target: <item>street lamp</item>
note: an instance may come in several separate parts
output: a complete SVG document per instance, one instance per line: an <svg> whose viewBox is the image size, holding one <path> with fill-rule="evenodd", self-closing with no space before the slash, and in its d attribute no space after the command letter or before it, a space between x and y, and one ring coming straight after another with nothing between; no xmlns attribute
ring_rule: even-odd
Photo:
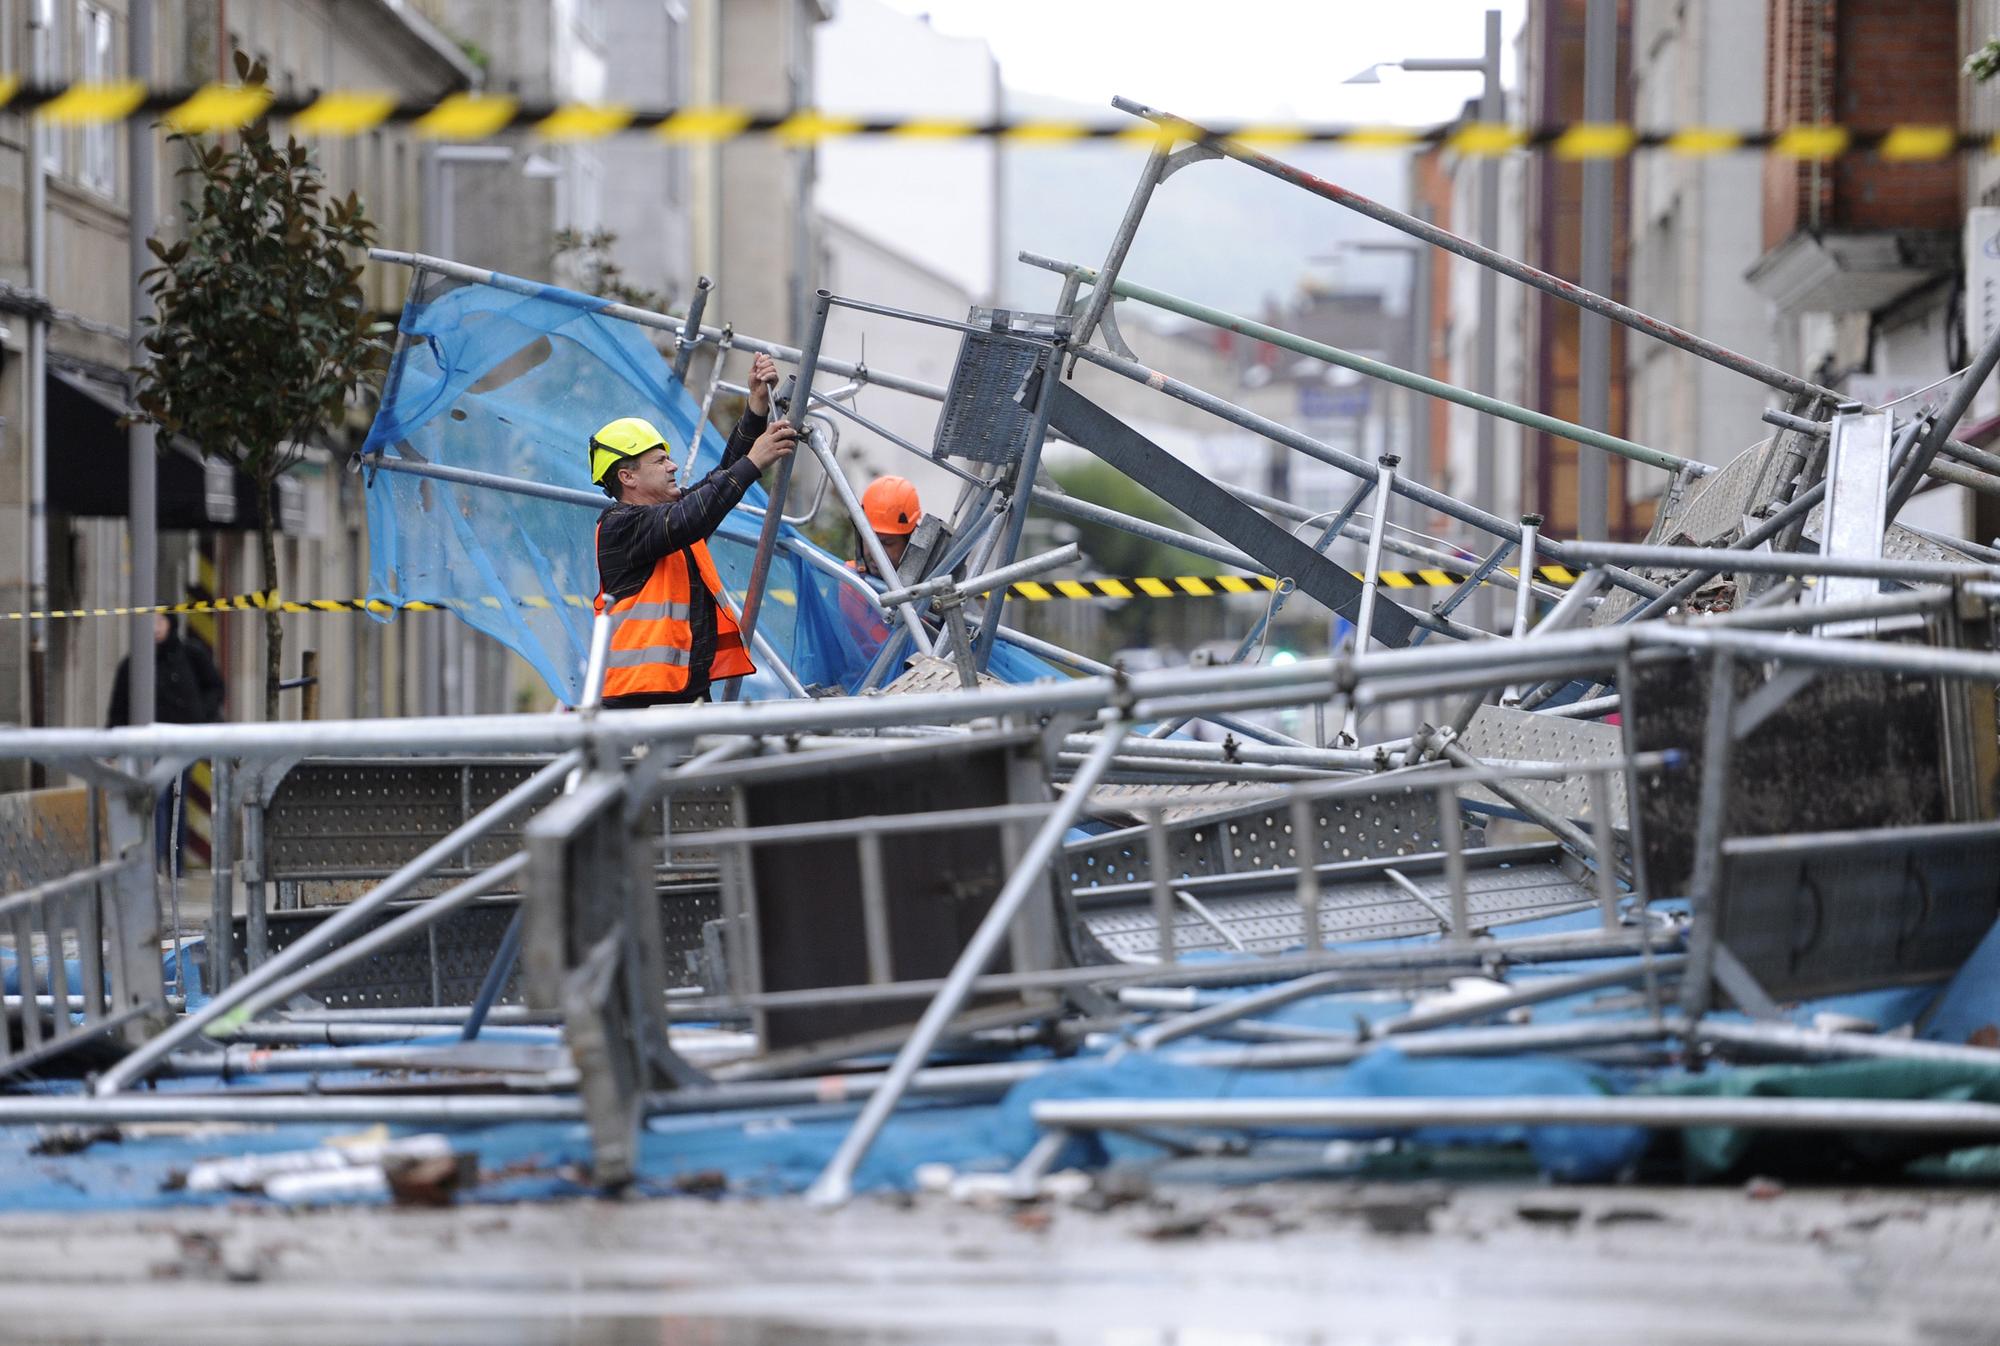
<svg viewBox="0 0 2000 1346"><path fill-rule="evenodd" d="M1500 64L1501 50L1501 11L1489 8L1485 14L1483 55L1476 58L1413 58L1372 64L1344 81L1351 84L1381 83L1378 72L1387 66L1415 73L1478 73L1485 79L1479 103L1479 119L1492 124L1504 117ZM1475 354L1475 390L1488 396L1497 396L1497 272L1481 266L1478 279L1479 326ZM1481 415L1476 420L1474 503L1498 513L1496 426L1493 417ZM1479 167L1479 242L1490 248L1499 248L1499 182L1497 157L1486 156ZM1474 600L1475 622L1490 628L1494 610L1491 588L1483 585Z"/></svg>

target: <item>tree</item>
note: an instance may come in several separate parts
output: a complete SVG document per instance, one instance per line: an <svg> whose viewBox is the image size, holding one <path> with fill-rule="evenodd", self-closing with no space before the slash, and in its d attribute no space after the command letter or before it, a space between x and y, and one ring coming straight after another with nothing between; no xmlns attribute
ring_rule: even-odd
<svg viewBox="0 0 2000 1346"><path fill-rule="evenodd" d="M1990 38L1969 55L1963 67L1964 73L1978 83L1987 83L2000 73L2000 37Z"/></svg>
<svg viewBox="0 0 2000 1346"><path fill-rule="evenodd" d="M1214 563L1193 553L1101 524L1078 521L1075 525L1081 549L1103 573L1115 575L1159 575L1213 569ZM1052 472L1059 486L1070 495L1178 531L1197 534L1197 526L1123 473L1103 462L1085 461L1066 465Z"/></svg>
<svg viewBox="0 0 2000 1346"><path fill-rule="evenodd" d="M1211 573L1216 567L1212 560L1102 524L1079 522L1074 524L1080 547L1098 573L1116 576L1152 576ZM1197 534L1197 526L1119 470L1099 461L1080 461L1054 470L1053 475L1063 490L1073 496L1179 531ZM1218 611L1194 609L1191 605L1140 601L1127 603L1105 620L1114 645L1147 643L1172 635L1187 641L1219 616Z"/></svg>
<svg viewBox="0 0 2000 1346"><path fill-rule="evenodd" d="M262 120L237 135L233 148L193 135L173 135L191 157L178 174L195 188L181 204L184 237L147 240L159 264L141 277L157 307L145 322L150 363L137 369L139 411L167 432L187 435L206 454L229 461L257 484L264 589L275 593L279 583L274 532L276 483L315 434L342 421L350 398L379 374L385 351L358 281L375 231L357 194L331 198L306 146L290 138L279 146ZM275 720L283 643L276 606L266 608L265 718ZM237 53L236 73L247 84L263 84L266 70Z"/></svg>

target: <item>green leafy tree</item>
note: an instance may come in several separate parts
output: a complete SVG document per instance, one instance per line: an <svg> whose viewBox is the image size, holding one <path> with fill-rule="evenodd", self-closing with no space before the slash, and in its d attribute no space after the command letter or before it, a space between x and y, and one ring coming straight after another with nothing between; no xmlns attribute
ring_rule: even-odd
<svg viewBox="0 0 2000 1346"><path fill-rule="evenodd" d="M1989 39L1971 53L1965 63L1963 71L1977 83L1987 83L2000 73L2000 36Z"/></svg>
<svg viewBox="0 0 2000 1346"><path fill-rule="evenodd" d="M138 369L140 412L168 432L186 435L207 454L231 462L257 484L264 589L275 592L279 583L274 533L276 481L299 461L303 447L317 432L341 424L350 398L380 375L386 345L375 329L359 281L374 229L358 196L332 197L306 146L290 139L279 145L261 120L226 145L195 136L174 135L191 159L178 173L192 186L182 203L182 238L147 240L159 264L142 278L157 307L145 322L150 363ZM273 606L266 611L265 717L276 720L282 648L279 614ZM263 84L267 71L237 54L236 73L247 84Z"/></svg>
<svg viewBox="0 0 2000 1346"><path fill-rule="evenodd" d="M1150 575L1194 573L1215 569L1213 561L1103 524L1075 522L1080 547L1101 573L1112 575ZM1120 471L1101 462L1083 462L1059 468L1052 474L1065 492L1092 503L1178 531L1197 533L1195 524Z"/></svg>
<svg viewBox="0 0 2000 1346"><path fill-rule="evenodd" d="M1079 521L1074 523L1079 545L1095 573L1114 576L1151 576L1211 573L1217 568L1212 560L1105 525ZM1196 533L1196 525L1129 477L1104 462L1074 462L1052 472L1063 491L1090 502L1182 532ZM1183 640L1199 634L1190 623L1205 624L1215 619L1212 612L1195 613L1186 604L1168 605L1150 601L1126 603L1105 623L1114 644L1146 644L1173 634Z"/></svg>

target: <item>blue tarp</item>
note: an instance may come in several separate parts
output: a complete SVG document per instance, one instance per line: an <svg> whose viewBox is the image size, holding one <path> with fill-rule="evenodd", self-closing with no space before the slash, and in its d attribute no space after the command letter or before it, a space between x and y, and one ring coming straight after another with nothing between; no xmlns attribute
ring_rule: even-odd
<svg viewBox="0 0 2000 1346"><path fill-rule="evenodd" d="M1164 1053L1086 1054L1054 1065L993 1103L910 1102L891 1119L856 1178L861 1191L907 1189L921 1164L945 1164L965 1172L1001 1172L1021 1161L1039 1136L1031 1115L1035 1101L1057 1098L1348 1098L1414 1096L1599 1095L1677 1087L1675 1071L1600 1068L1557 1057L1411 1059L1383 1047L1346 1066L1285 1070L1222 1070L1189 1064L1176 1053L1219 1044L1191 1038ZM196 1196L172 1188L171 1176L199 1159L315 1146L354 1127L288 1125L219 1135L133 1137L116 1146L100 1143L74 1155L35 1155L32 1128L0 1128L0 1210L106 1209L241 1200L240 1196ZM719 1175L734 1194L799 1192L820 1172L851 1125L855 1107L787 1108L656 1117L642 1130L639 1191L669 1191L690 1174ZM1544 1175L1563 1181L1610 1181L1633 1168L1653 1137L1637 1128L1483 1126L1289 1130L1251 1139L1369 1140L1397 1136L1422 1149L1520 1147ZM582 1124L521 1124L443 1129L463 1151L477 1154L486 1177L469 1199L501 1201L583 1195L591 1142ZM1322 996L1258 1015L1264 1020L1337 1030L1410 1007L1401 995L1366 992ZM1865 1014L1887 1030L1906 1024L1938 993L1933 987L1900 989L1793 1006L1799 1023L1827 1010ZM1948 1037L1984 1015L1990 999L1982 958L2000 958L2000 936L1988 942L1933 1011L1933 1029ZM1085 1167L1158 1158L1164 1151L1144 1140L1107 1133L1078 1139L1059 1163ZM1597 992L1535 1006L1536 1021L1549 1023L1604 1015ZM1510 933L1545 933L1598 919L1591 911L1521 925ZM159 1080L162 1092L215 1089L215 1078ZM373 1078L363 1071L322 1073L323 1088ZM226 1087L268 1087L270 1076L232 1079ZM75 1083L47 1080L35 1092L75 1091ZM1552 965L1515 976L1559 975L1578 969ZM495 1042L529 1035L500 1028L487 1033ZM443 1033L416 1043L455 1041ZM1723 1082L1737 1072L1710 1069Z"/></svg>
<svg viewBox="0 0 2000 1346"><path fill-rule="evenodd" d="M638 326L602 313L605 301L551 286L465 284L423 273L404 308L398 346L363 452L597 493L589 479L586 446L592 432L615 416L644 416L669 437L683 482L697 481L720 462L725 441L707 424L689 453L700 408ZM375 472L367 486L371 560L370 598L392 604L416 600L445 604L469 624L523 656L562 702L574 705L579 692L597 583L591 510L584 506L390 472ZM881 645L884 630L867 604L841 603L842 580L781 549L775 556L758 628L805 685L855 689ZM752 487L709 544L733 603L742 601L766 501L761 485ZM1057 676L1053 669L1016 649L1003 649L992 662L994 676L1014 682ZM743 689L753 699L787 695L776 677L764 668ZM838 566L788 524L782 534L793 547Z"/></svg>
<svg viewBox="0 0 2000 1346"><path fill-rule="evenodd" d="M1924 1022L1923 1036L1931 1040L1961 1044L1976 1042L1982 1045L2000 1045L2000 924L1996 924L1939 994Z"/></svg>
<svg viewBox="0 0 2000 1346"><path fill-rule="evenodd" d="M966 1172L1004 1172L1024 1158L1040 1134L1030 1115L1033 1102L1055 1098L1230 1098L1602 1094L1617 1089L1610 1076L1555 1059L1410 1061L1386 1051L1349 1067L1288 1071L1222 1071L1134 1053L1114 1062L1095 1057L1066 1062L1017 1087L996 1105L909 1104L891 1119L857 1175L858 1191L908 1190L920 1165L941 1163ZM30 1153L35 1134L30 1128L0 1128L0 1210L111 1209L242 1201L240 1194L194 1194L178 1189L173 1176L202 1159L313 1148L355 1127L293 1124L224 1134L136 1137L59 1157ZM852 1124L853 1109L775 1109L750 1112L657 1117L642 1132L639 1159L642 1189L667 1190L689 1174L721 1174L736 1195L800 1193L824 1167ZM589 1134L581 1124L525 1124L423 1128L449 1133L458 1149L477 1154L488 1179L470 1197L499 1201L580 1195L592 1190L577 1179L590 1162ZM1630 1128L1482 1127L1421 1129L1409 1136L1428 1147L1524 1145L1545 1173L1563 1180L1610 1180L1636 1160L1647 1134ZM1086 1167L1162 1154L1155 1145L1108 1135L1079 1140L1061 1163ZM1372 1128L1284 1133L1356 1140L1398 1134ZM214 1089L215 1079L165 1080L163 1091ZM362 1073L325 1075L329 1087ZM254 1088L270 1079L254 1076L234 1083Z"/></svg>

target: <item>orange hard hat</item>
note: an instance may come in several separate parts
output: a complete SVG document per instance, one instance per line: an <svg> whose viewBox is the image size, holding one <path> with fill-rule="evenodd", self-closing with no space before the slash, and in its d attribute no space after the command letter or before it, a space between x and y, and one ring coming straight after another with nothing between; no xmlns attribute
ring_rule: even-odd
<svg viewBox="0 0 2000 1346"><path fill-rule="evenodd" d="M913 532L923 514L916 489L910 481L898 476L885 476L872 482L862 495L864 514L877 535L904 536Z"/></svg>

